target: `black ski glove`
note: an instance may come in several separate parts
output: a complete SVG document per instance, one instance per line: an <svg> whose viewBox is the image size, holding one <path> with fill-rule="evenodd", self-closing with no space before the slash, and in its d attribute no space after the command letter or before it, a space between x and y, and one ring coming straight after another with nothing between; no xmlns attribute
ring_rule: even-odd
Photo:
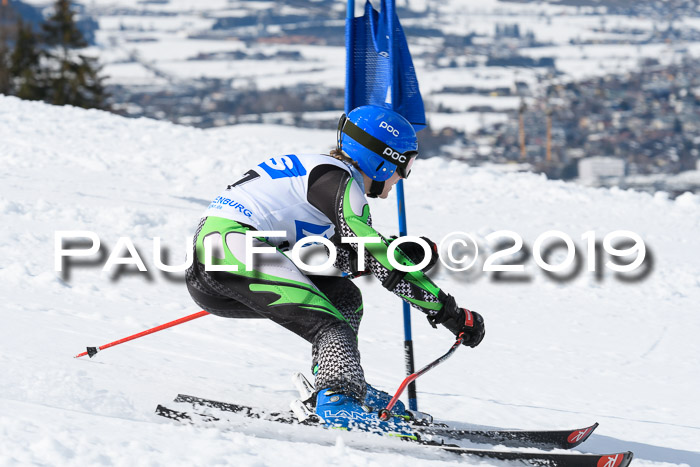
<svg viewBox="0 0 700 467"><path fill-rule="evenodd" d="M428 316L428 320L432 326L436 328L436 324L441 324L457 336L464 332L464 339L462 344L473 348L479 345L485 336L485 330L484 321L480 314L469 310L465 308L458 308L454 297L448 294L443 295L442 290L440 299L443 303L443 307L435 316Z"/></svg>
<svg viewBox="0 0 700 467"><path fill-rule="evenodd" d="M409 242L404 242L398 248L415 264L419 264L425 258L425 252L422 246L417 243ZM421 270L425 273L434 267L439 258L437 245L426 237L422 236L420 238L424 240L430 247L431 251L431 257L429 263ZM399 237L394 236L390 237L390 243Z"/></svg>

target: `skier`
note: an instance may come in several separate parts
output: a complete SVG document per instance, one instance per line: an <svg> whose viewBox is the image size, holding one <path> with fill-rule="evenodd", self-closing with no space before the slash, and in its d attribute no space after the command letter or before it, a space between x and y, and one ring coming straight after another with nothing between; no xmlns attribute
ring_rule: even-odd
<svg viewBox="0 0 700 467"><path fill-rule="evenodd" d="M387 249L391 241L373 229L366 196L385 199L398 179L407 178L418 154L416 134L411 124L396 112L379 106L362 106L341 117L338 127L336 148L328 155L288 155L268 159L247 172L241 179L232 184L208 206L197 228L194 247L195 261L186 274L187 287L194 301L205 310L222 317L243 318L268 318L312 343L312 371L315 376L316 412L330 427L378 431L390 435L413 437L405 407L399 401L388 421L379 420L376 409L384 408L392 396L365 383L357 342L357 334L363 311L361 292L349 277L307 275L284 253L302 238L313 235L329 238L336 247L337 257L334 266L347 273L358 273L358 253L363 251L364 269L370 271L386 288L426 314L432 325L441 324L456 335L465 332L464 346L476 347L484 337L483 319L479 314L457 306L453 297L438 287L423 273L438 260L436 245L428 240L432 248L431 257L423 271L405 273L394 268L388 260ZM395 260L405 265L419 264L425 257L424 249L415 243L404 243L395 250ZM247 257L246 235L247 231L284 231L285 236L254 237L251 247L274 246L274 253ZM379 243L342 242L341 237L371 237Z"/></svg>

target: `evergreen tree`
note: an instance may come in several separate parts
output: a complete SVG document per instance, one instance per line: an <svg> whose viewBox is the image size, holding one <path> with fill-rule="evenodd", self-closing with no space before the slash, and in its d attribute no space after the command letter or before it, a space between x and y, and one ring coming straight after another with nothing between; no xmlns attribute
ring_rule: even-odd
<svg viewBox="0 0 700 467"><path fill-rule="evenodd" d="M9 49L6 37L2 29L2 25L0 25L0 94L11 94L11 77L9 69L10 68Z"/></svg>
<svg viewBox="0 0 700 467"><path fill-rule="evenodd" d="M12 90L12 76L10 72L10 45L14 37L13 25L14 21L14 12L9 6L4 3L0 5L0 94L11 94Z"/></svg>
<svg viewBox="0 0 700 467"><path fill-rule="evenodd" d="M103 83L104 78L99 73L101 69L95 58L78 55L78 61L67 61L62 63L64 69L63 76L67 77L55 79L52 88L54 92L53 99L53 103L59 105L72 105L85 108L94 108L105 109L108 107L106 101L107 96Z"/></svg>
<svg viewBox="0 0 700 467"><path fill-rule="evenodd" d="M76 24L70 0L56 0L53 14L42 26L44 32L43 39L47 47L46 54L51 68L48 81L46 101L58 105L73 105L88 108L97 108L106 109L106 92L103 85L104 78L100 76L101 69L96 59L76 54L76 49L81 49L88 45Z"/></svg>
<svg viewBox="0 0 700 467"><path fill-rule="evenodd" d="M38 38L33 31L31 25L25 25L20 19L17 29L17 37L14 50L11 55L10 60L10 73L14 79L13 93L17 96L23 99L34 100L40 100L44 99L46 95L44 74L41 68L41 52L39 48Z"/></svg>
<svg viewBox="0 0 700 467"><path fill-rule="evenodd" d="M54 12L52 16L48 18L42 26L44 33L44 40L50 46L60 48L63 58L67 57L71 49L85 48L88 45L76 24L71 6L70 0L56 0L54 7Z"/></svg>

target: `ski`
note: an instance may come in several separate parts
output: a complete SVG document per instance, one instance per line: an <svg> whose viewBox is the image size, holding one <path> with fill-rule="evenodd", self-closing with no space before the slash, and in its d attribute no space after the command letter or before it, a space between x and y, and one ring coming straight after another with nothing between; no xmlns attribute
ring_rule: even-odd
<svg viewBox="0 0 700 467"><path fill-rule="evenodd" d="M300 421L295 417L291 411L279 412L266 412L247 406L210 400L197 397L179 394L173 402L180 403L187 403L192 404L194 408L201 407L205 407L217 409L223 412L227 412L239 414L249 418L260 419L287 424L320 425L320 419L314 415L306 420ZM192 413L173 410L159 404L156 409L156 414L178 421L193 421ZM197 412L193 414L202 421L218 421L223 419L214 415Z"/></svg>
<svg viewBox="0 0 700 467"><path fill-rule="evenodd" d="M634 454L630 451L611 454L582 454L572 453L566 454L521 452L513 451L499 451L474 449L448 445L435 444L434 446L442 450L462 455L472 456L509 461L520 461L535 466L560 467L627 467L631 462ZM419 442L422 445L429 446L433 446L432 443Z"/></svg>
<svg viewBox="0 0 700 467"><path fill-rule="evenodd" d="M462 455L493 459L512 461L519 461L534 466L561 467L628 467L633 457L633 452L626 452L610 454L558 454L547 452L538 453L511 451L500 451L468 448L419 439L411 442L423 446ZM245 406L217 402L216 405L199 404L256 418L291 424L300 423L289 413L272 412L268 414L257 411ZM171 409L159 404L156 409L156 414L169 419L184 423L196 425L200 422L216 422L222 419L210 414L182 412ZM323 426L317 419L313 420L309 419L301 424Z"/></svg>
<svg viewBox="0 0 700 467"><path fill-rule="evenodd" d="M436 436L457 441L462 440L483 444L500 444L510 447L534 447L542 449L572 449L587 440L599 424L575 430L488 430L458 429L443 423L435 423L417 422L413 427L423 438L430 438ZM264 418L283 423L296 423L297 419L292 412L274 413L264 413L251 407L235 404L215 401L193 396L179 394L173 402L191 404L193 408L202 407L210 407L226 412L238 413L248 417L257 418ZM314 424L319 422L306 420L303 424Z"/></svg>
<svg viewBox="0 0 700 467"><path fill-rule="evenodd" d="M460 429L441 423L434 423L426 425L417 425L413 427L423 435L438 436L455 440L467 440L471 442L483 444L499 444L510 447L534 447L542 449L571 449L586 441L597 427L598 423L584 428L572 430L490 430Z"/></svg>

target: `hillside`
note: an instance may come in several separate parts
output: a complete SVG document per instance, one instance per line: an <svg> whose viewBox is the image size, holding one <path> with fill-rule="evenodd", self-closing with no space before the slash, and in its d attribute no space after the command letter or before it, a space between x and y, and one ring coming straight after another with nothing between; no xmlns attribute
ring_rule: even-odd
<svg viewBox="0 0 700 467"><path fill-rule="evenodd" d="M227 184L265 157L293 152L325 152L334 141L334 132L261 125L244 125L214 130L199 130L146 119L130 120L102 112L49 106L0 96L0 294L3 302L0 335L0 465L48 464L53 465L349 465L485 465L481 462L362 435L243 422L231 432L176 426L153 415L154 407L181 392L283 410L295 394L289 378L294 370L309 373L310 345L267 320L237 321L206 317L103 352L91 360L71 358L88 345L99 345L198 311L180 280L154 269L152 237L161 237L173 263L180 261L204 207ZM487 321L487 339L476 349L460 349L453 358L418 381L420 408L443 420L492 427L561 428L601 422L599 430L581 449L587 452L632 449L637 457L633 465L700 465L700 407L697 403L700 320L696 307L700 300L700 198L687 193L672 201L664 196L581 187L528 174L468 166L435 158L417 162L407 188L409 231L439 240L451 231L467 231L483 242L487 234L503 229L518 232L530 248L541 233L558 229L570 235L580 248L584 267L571 282L552 281L531 259L525 264L529 282L494 282L487 273L454 273L443 267L432 277L462 305L481 312ZM403 377L402 330L399 302L370 279L361 279L366 311L359 336L367 381L392 393ZM594 229L599 240L616 229L640 234L653 256L653 266L645 279L625 283L607 269L600 280L585 270L585 243L580 236ZM54 270L54 232L61 230L91 230L100 236L106 256L72 269L68 278ZM418 366L445 352L453 340L446 330L434 330L414 311L414 335ZM108 254L122 235L132 238L149 270L148 275L130 268L118 276L100 271ZM387 236L396 233L395 200L371 202L375 227Z"/></svg>

